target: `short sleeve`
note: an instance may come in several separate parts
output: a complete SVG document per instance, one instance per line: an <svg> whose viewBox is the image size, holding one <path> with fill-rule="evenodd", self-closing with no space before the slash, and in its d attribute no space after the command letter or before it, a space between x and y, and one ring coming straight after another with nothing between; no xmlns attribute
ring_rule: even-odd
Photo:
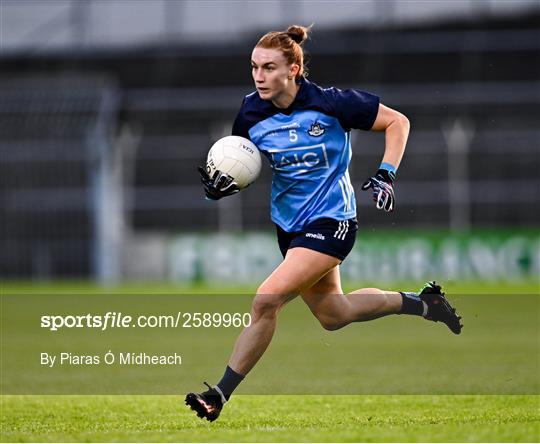
<svg viewBox="0 0 540 444"><path fill-rule="evenodd" d="M331 101L335 117L337 117L344 129L348 130L352 128L356 129L369 130L372 128L377 116L379 107L379 97L370 93L354 89L341 90L336 88L330 88L326 90L329 95L328 97Z"/></svg>
<svg viewBox="0 0 540 444"><path fill-rule="evenodd" d="M249 133L249 125L244 116L244 109L245 99L244 99L241 107L234 121L231 134L237 136L243 137L250 140Z"/></svg>

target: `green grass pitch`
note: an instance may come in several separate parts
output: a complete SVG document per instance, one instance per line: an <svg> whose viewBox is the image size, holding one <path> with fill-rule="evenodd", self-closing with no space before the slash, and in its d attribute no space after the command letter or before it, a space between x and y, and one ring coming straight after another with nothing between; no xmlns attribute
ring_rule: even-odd
<svg viewBox="0 0 540 444"><path fill-rule="evenodd" d="M507 396L441 395L377 395L355 396L240 395L235 398L216 422L201 421L186 409L180 396L5 396L2 401L2 440L7 441L61 441L198 442L371 442L376 441L427 442L463 442L478 441L533 442L539 440L539 396Z"/></svg>
<svg viewBox="0 0 540 444"><path fill-rule="evenodd" d="M488 333L493 336L491 342L487 342L484 332L474 332L474 321L470 315L462 338L455 338L448 333L449 340L458 339L473 351L478 339L495 347L508 347L512 331L527 327L528 349L537 351L530 356L531 365L521 367L529 372L515 373L523 382L513 384L511 394L425 394L397 395L393 394L335 395L320 394L308 395L255 395L241 394L234 397L216 422L201 421L183 404L183 394L151 395L1 395L1 441L6 442L225 442L515 442L540 442L540 396L538 392L538 375L530 374L531 369L538 369L538 337L528 337L538 329L538 312L530 314L526 322L520 314L520 294L538 295L538 281L512 285L474 283L450 286L448 292L478 294L487 302L491 293L507 294L517 304L516 309L499 314L510 320L507 324L496 324ZM416 334L426 328L422 322L408 324L401 318L394 323L383 320L361 325L367 335L372 331L388 335L388 341L405 326ZM22 284L4 286L3 292L26 292L31 291L55 292L76 288L75 284L35 287ZM119 289L124 292L178 292L173 288L136 285ZM354 353L354 330L336 338L335 342L345 344L344 349ZM500 364L511 370L515 356L505 353L509 348L501 348ZM307 385L313 384L314 393L323 393L325 382L314 377ZM284 378L290 378L288 372L300 370L292 356L289 368L282 362ZM453 393L452 375L445 374L446 393ZM538 299L529 299L525 310L538 310ZM187 292L199 291L203 293L214 291L205 287L182 289ZM268 356L276 356L282 353L278 342ZM97 292L95 288L80 284L78 291ZM384 385L386 375L380 373L376 383ZM261 362L261 375L268 368L269 362ZM435 325L433 334L441 334L443 326ZM494 370L490 373L495 378L505 375ZM405 290L416 286L404 285ZM208 374L202 369L201 378ZM195 389L202 381L195 381Z"/></svg>

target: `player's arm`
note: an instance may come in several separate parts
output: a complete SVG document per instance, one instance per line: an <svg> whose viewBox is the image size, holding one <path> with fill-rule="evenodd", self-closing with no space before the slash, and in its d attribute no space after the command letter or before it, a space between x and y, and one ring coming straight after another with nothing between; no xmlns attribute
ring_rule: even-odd
<svg viewBox="0 0 540 444"><path fill-rule="evenodd" d="M385 131L385 151L382 163L386 163L391 165L396 169L398 168L404 153L407 140L409 135L410 123L406 116L399 112L380 103L376 119L371 130L374 131Z"/></svg>
<svg viewBox="0 0 540 444"><path fill-rule="evenodd" d="M393 186L396 176L396 172L404 153L410 127L409 121L403 114L380 103L377 116L371 129L371 131L385 131L385 150L382 162L377 172L363 184L362 189L365 190L372 189L373 193L373 199L376 203L376 207L387 211L393 211L395 207L395 196Z"/></svg>

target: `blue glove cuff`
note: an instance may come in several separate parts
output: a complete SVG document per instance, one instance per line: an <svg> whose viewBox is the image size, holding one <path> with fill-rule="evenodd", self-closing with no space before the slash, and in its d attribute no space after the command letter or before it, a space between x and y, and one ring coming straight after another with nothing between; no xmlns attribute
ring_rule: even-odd
<svg viewBox="0 0 540 444"><path fill-rule="evenodd" d="M387 162L382 162L379 167L379 169L383 169L395 174L396 174L397 168L395 167L391 164Z"/></svg>

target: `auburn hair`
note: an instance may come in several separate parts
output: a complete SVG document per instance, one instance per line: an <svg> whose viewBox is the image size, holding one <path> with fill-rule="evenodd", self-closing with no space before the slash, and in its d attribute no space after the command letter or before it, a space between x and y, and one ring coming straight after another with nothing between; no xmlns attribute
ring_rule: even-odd
<svg viewBox="0 0 540 444"><path fill-rule="evenodd" d="M298 74L296 75L296 79L307 76L307 68L304 64L304 52L302 46L310 33L312 25L308 27L304 27L299 25L293 25L288 27L286 31L270 32L261 37L256 46L268 49L280 49L289 65L296 64L300 67Z"/></svg>

